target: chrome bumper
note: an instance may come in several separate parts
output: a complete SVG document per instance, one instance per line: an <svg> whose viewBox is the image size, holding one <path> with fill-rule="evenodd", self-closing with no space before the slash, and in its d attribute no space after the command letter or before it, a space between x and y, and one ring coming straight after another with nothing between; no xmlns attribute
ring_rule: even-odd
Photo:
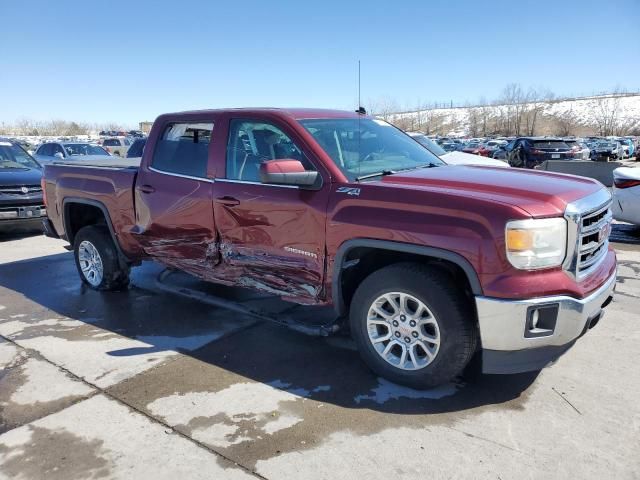
<svg viewBox="0 0 640 480"><path fill-rule="evenodd" d="M492 351L496 353L511 353L522 352L522 358L536 350L549 352L549 357L542 358L535 364L544 363L541 367L558 357L572 345L574 341L601 318L604 308L613 295L616 282L615 272L600 288L584 299L578 299L567 296L554 296L523 300L507 300L477 296L476 303L482 347L483 351ZM553 309L557 304L557 314L553 330L536 330L532 336L530 328L530 316L536 308L548 306ZM490 368L497 373L509 373L530 370L534 368L510 368L505 365L505 371L497 372L500 368Z"/></svg>

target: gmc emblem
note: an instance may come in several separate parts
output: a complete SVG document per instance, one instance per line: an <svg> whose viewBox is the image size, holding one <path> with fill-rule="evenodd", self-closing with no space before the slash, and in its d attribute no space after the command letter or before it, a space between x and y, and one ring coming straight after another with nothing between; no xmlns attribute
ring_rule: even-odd
<svg viewBox="0 0 640 480"><path fill-rule="evenodd" d="M598 236L598 243L602 243L603 242L608 238L609 234L609 224L607 224L599 231Z"/></svg>

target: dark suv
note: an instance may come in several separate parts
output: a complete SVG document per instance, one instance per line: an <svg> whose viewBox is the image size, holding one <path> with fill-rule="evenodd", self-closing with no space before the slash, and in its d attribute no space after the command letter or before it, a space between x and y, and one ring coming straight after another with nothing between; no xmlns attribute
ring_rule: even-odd
<svg viewBox="0 0 640 480"><path fill-rule="evenodd" d="M508 163L513 167L528 168L533 168L547 160L570 160L574 159L573 153L571 149L562 139L543 137L519 137L509 143L506 147Z"/></svg>
<svg viewBox="0 0 640 480"><path fill-rule="evenodd" d="M47 214L43 202L43 195L41 186L42 168L21 146L14 142L0 138L0 231L22 228L26 229L41 228L41 218Z"/></svg>

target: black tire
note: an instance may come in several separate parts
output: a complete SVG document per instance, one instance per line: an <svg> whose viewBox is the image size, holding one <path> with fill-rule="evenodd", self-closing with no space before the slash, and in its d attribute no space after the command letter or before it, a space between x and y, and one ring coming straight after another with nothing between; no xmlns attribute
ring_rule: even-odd
<svg viewBox="0 0 640 480"><path fill-rule="evenodd" d="M412 263L397 263L383 268L369 275L356 290L350 306L350 328L364 362L378 375L398 384L420 389L429 388L446 383L460 375L475 353L478 340L478 336L474 312L469 300L448 274L441 270ZM367 328L367 317L370 307L377 298L388 292L400 292L410 294L426 305L436 319L439 327L440 343L438 352L428 365L416 370L405 370L390 364L376 351L369 339Z"/></svg>
<svg viewBox="0 0 640 480"><path fill-rule="evenodd" d="M85 283L95 290L108 291L121 290L127 287L129 283L129 267L123 267L120 261L117 249L107 228L100 226L85 226L79 230L74 239L74 256L77 269L81 279ZM103 274L100 283L94 284L90 281L82 270L80 262L80 246L85 241L94 246L100 258L102 265Z"/></svg>

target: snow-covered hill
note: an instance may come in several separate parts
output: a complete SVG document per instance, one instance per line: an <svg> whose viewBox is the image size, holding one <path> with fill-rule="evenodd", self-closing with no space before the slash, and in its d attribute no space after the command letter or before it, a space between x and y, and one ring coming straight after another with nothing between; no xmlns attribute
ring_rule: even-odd
<svg viewBox="0 0 640 480"><path fill-rule="evenodd" d="M517 115L517 111L524 112L525 117L537 111L535 130L535 134L562 134L561 130L571 129L573 134L598 134L602 122L613 123L612 128L621 131L616 133L627 133L635 128L640 130L640 94L615 94L559 100L554 100L516 105L497 104L481 106L450 108L439 108L409 112L390 114L386 118L402 128L426 131L432 133L461 136L477 134L478 126L487 133L504 129L507 121Z"/></svg>

